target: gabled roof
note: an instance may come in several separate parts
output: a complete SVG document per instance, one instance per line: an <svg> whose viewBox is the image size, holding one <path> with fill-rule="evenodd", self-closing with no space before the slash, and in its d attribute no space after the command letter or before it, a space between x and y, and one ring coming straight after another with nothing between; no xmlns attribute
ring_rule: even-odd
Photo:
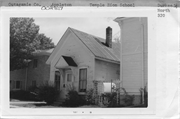
<svg viewBox="0 0 180 119"><path fill-rule="evenodd" d="M69 27L64 34L61 39L58 43L56 47L57 47L65 41L63 41L61 42L62 39L67 32L70 31L76 36L77 36L77 37L92 53L93 55L94 53L95 58L103 60L110 61L117 63L120 63L120 51L118 51L119 49L117 44L113 43L113 47L116 46L115 48L110 48L105 45L104 46L105 40L105 39L95 36L91 35L86 33ZM49 64L54 56L58 51L56 50L59 50L55 48L52 53L50 57L48 59L46 63Z"/></svg>
<svg viewBox="0 0 180 119"><path fill-rule="evenodd" d="M114 61L118 63L120 62L120 59L118 53L117 55L117 51L113 51L117 49L106 47L108 46L104 45L105 41L105 39L95 36L91 35L81 31L71 28L70 28L73 33L81 40L90 51L94 54L96 58L100 58L109 60ZM115 46L114 44L113 42L113 46Z"/></svg>

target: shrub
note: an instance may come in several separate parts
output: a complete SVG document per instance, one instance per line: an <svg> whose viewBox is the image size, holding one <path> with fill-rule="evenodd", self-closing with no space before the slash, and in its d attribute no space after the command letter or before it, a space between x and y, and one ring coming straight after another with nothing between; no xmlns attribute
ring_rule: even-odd
<svg viewBox="0 0 180 119"><path fill-rule="evenodd" d="M76 107L81 106L86 104L86 101L84 97L79 95L78 92L73 89L71 91L70 89L63 104L63 106L74 107Z"/></svg>
<svg viewBox="0 0 180 119"><path fill-rule="evenodd" d="M125 97L123 99L124 103L125 101L125 106L132 106L133 104L134 99L134 95L125 95Z"/></svg>
<svg viewBox="0 0 180 119"><path fill-rule="evenodd" d="M31 92L37 93L38 89L38 87L36 86L31 86L27 89Z"/></svg>
<svg viewBox="0 0 180 119"><path fill-rule="evenodd" d="M86 104L89 105L94 105L95 103L94 89L89 89L86 93Z"/></svg>
<svg viewBox="0 0 180 119"><path fill-rule="evenodd" d="M123 90L124 94L122 101L124 102L123 106L121 103L120 105L118 100L120 100L120 97L116 94L119 92L106 93L101 95L102 99L103 97L102 101L103 105L109 107L121 107L132 106L134 101L134 95L129 95L124 88L120 88Z"/></svg>
<svg viewBox="0 0 180 119"><path fill-rule="evenodd" d="M43 100L49 105L54 103L59 95L60 92L53 86L55 85L50 85L52 84L45 82L47 83L45 83L40 86L39 85L38 92L38 97Z"/></svg>
<svg viewBox="0 0 180 119"><path fill-rule="evenodd" d="M108 107L117 107L118 106L117 101L117 93L115 92L111 92L113 93L108 93L102 94L103 102L104 105Z"/></svg>
<svg viewBox="0 0 180 119"><path fill-rule="evenodd" d="M134 101L134 95L129 95L123 87L122 89L124 92L124 98L122 99L124 102L126 107L127 106L132 106Z"/></svg>
<svg viewBox="0 0 180 119"><path fill-rule="evenodd" d="M10 91L10 99L16 99L24 101L40 101L42 100L38 99L37 95L34 94L28 91L21 90L18 90L14 91Z"/></svg>

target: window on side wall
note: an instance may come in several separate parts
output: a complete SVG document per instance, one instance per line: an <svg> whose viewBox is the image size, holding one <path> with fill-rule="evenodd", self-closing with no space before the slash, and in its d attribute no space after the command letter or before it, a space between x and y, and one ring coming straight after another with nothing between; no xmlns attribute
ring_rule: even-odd
<svg viewBox="0 0 180 119"><path fill-rule="evenodd" d="M87 68L83 68L79 70L79 92L86 92L87 84Z"/></svg>
<svg viewBox="0 0 180 119"><path fill-rule="evenodd" d="M12 89L14 89L18 90L22 89L22 81L12 81Z"/></svg>
<svg viewBox="0 0 180 119"><path fill-rule="evenodd" d="M38 60L36 59L34 59L33 62L33 68L36 68L38 64Z"/></svg>
<svg viewBox="0 0 180 119"><path fill-rule="evenodd" d="M16 81L16 89L20 89L21 85L21 82L20 81Z"/></svg>

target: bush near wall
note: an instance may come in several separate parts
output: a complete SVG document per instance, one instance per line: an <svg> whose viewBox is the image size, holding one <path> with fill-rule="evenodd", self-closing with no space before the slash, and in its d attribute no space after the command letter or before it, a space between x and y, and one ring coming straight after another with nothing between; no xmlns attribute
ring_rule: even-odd
<svg viewBox="0 0 180 119"><path fill-rule="evenodd" d="M134 106L133 101L134 103L135 96L133 95L129 95L125 89L126 88L122 88L120 89L124 92L123 99L122 97L123 104L120 104L125 107Z"/></svg>
<svg viewBox="0 0 180 119"><path fill-rule="evenodd" d="M102 102L104 106L109 107L117 107L118 106L117 101L117 93L115 92L111 92L113 93L106 93L101 95L102 99Z"/></svg>
<svg viewBox="0 0 180 119"><path fill-rule="evenodd" d="M101 95L102 99L102 102L104 106L109 107L132 107L135 105L133 104L135 96L133 95L129 95L124 88L121 89L125 92L124 93L123 95L118 94L117 96L117 92L107 93ZM116 100L118 99L119 101Z"/></svg>
<svg viewBox="0 0 180 119"><path fill-rule="evenodd" d="M23 101L42 101L37 97L38 96L34 94L29 91L20 90L16 90L14 91L10 91L10 99L15 99Z"/></svg>
<svg viewBox="0 0 180 119"><path fill-rule="evenodd" d="M81 106L86 104L86 101L84 97L79 95L77 91L73 90L70 90L67 95L65 101L64 100L63 106L72 107L76 107Z"/></svg>
<svg viewBox="0 0 180 119"><path fill-rule="evenodd" d="M53 104L56 100L60 93L54 86L55 85L53 85L49 83L46 83L42 84L42 85L38 87L38 92L37 90L38 93L37 94L40 99L43 100L49 105Z"/></svg>
<svg viewBox="0 0 180 119"><path fill-rule="evenodd" d="M125 107L128 106L133 106L133 104L135 96L133 95L125 95L123 99L122 100L124 101L124 105Z"/></svg>
<svg viewBox="0 0 180 119"><path fill-rule="evenodd" d="M96 98L94 93L94 89L89 89L86 93L85 97L86 101L86 104L89 105L95 105L95 102Z"/></svg>

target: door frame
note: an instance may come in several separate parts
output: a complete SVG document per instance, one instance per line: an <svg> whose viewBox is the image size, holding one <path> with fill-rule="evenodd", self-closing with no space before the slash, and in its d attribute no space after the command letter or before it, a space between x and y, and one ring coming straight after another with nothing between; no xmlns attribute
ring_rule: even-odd
<svg viewBox="0 0 180 119"><path fill-rule="evenodd" d="M65 84L66 86L65 87L67 92L69 90L69 86L68 86L70 83L71 87L74 80L72 70L69 70L65 72ZM70 74L71 74L71 81L69 83L67 80L67 75ZM73 88L72 86L71 89Z"/></svg>
<svg viewBox="0 0 180 119"><path fill-rule="evenodd" d="M55 72L54 79L55 88L57 83L56 82L56 77L57 73L56 72L60 73L59 74L58 77L59 75L59 80L58 78L59 82L58 80L59 86L58 90L60 91L61 89L61 74L59 70L56 70Z"/></svg>

